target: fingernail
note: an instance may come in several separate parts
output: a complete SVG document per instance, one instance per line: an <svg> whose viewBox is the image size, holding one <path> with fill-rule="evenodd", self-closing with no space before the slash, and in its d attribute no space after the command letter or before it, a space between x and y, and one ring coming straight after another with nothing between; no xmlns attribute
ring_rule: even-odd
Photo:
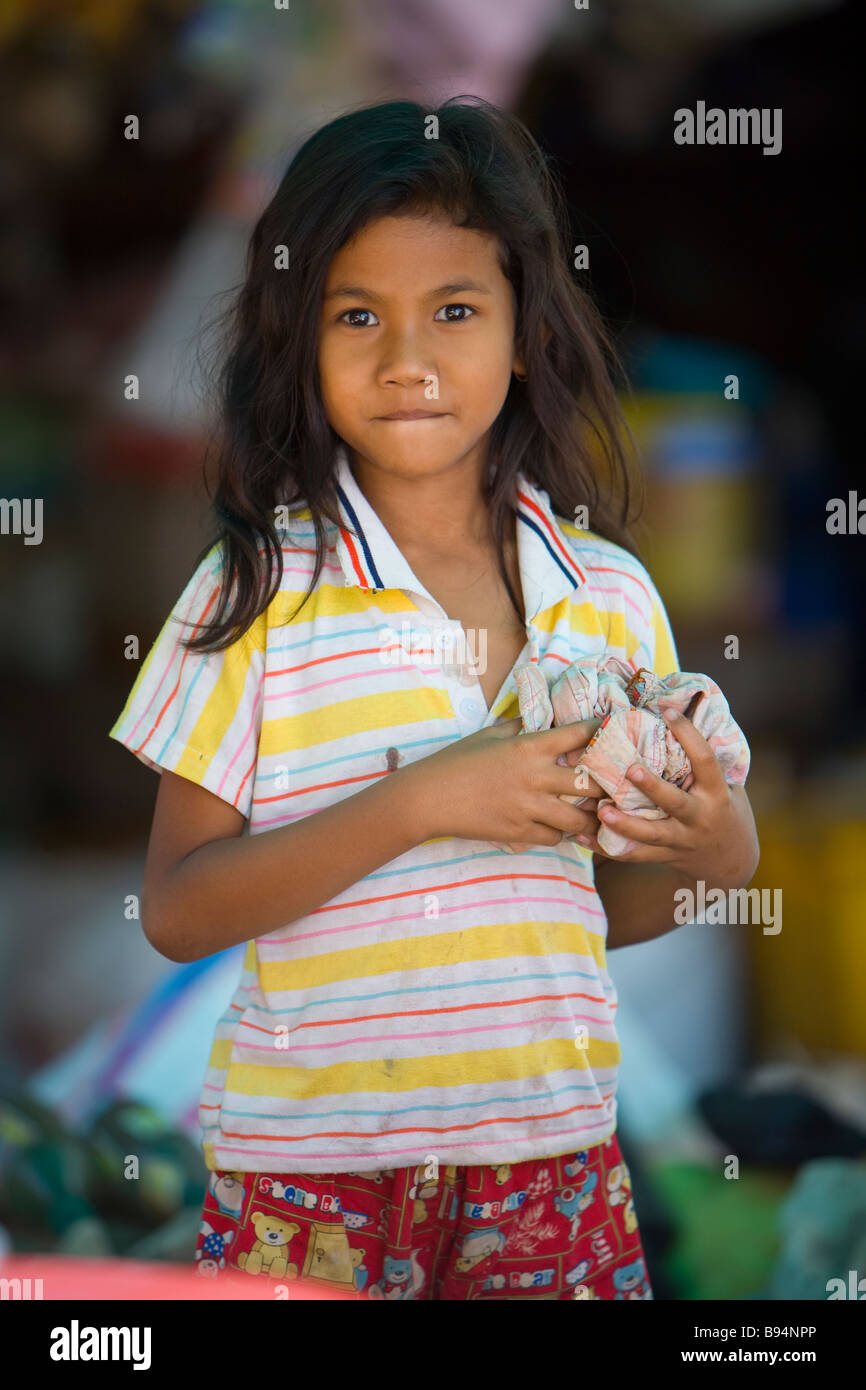
<svg viewBox="0 0 866 1390"><path fill-rule="evenodd" d="M643 769L636 765L627 770L627 775L631 780L639 782L644 779L644 773Z"/></svg>
<svg viewBox="0 0 866 1390"><path fill-rule="evenodd" d="M591 847L591 841L588 837L581 835L576 835L575 838L577 842L586 847Z"/></svg>
<svg viewBox="0 0 866 1390"><path fill-rule="evenodd" d="M610 821L616 818L616 812L607 806L598 811L598 816L605 821Z"/></svg>
<svg viewBox="0 0 866 1390"><path fill-rule="evenodd" d="M665 718L672 722L680 719L681 715L678 710L671 708L666 708L662 711Z"/></svg>

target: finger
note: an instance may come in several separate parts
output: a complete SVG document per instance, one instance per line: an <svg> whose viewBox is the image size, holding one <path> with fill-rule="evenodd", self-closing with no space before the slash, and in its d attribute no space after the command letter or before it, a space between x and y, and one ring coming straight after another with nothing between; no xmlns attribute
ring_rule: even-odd
<svg viewBox="0 0 866 1390"><path fill-rule="evenodd" d="M665 780L640 764L635 762L626 772L627 779L635 785L669 816L688 824L694 822L701 813L698 803L687 795L684 790ZM694 779L690 775L689 786Z"/></svg>
<svg viewBox="0 0 866 1390"><path fill-rule="evenodd" d="M619 835L635 842L639 845L657 849L668 849L673 856L682 846L684 833L682 825L676 820L668 817L664 818L650 819L625 813L614 807L607 806L600 809L598 819Z"/></svg>
<svg viewBox="0 0 866 1390"><path fill-rule="evenodd" d="M588 769L576 761L582 756L581 750L576 750L567 757L568 766L571 770L572 786L576 795L597 799L607 794L600 785L591 775ZM567 794L570 787L562 793Z"/></svg>
<svg viewBox="0 0 866 1390"><path fill-rule="evenodd" d="M665 848L640 845L633 841L628 842L630 847L621 854L611 855L602 849L596 837L588 837L587 847L593 852L593 868L597 869L605 863L642 863L646 862L665 863L673 861L676 857L673 851Z"/></svg>
<svg viewBox="0 0 866 1390"><path fill-rule="evenodd" d="M501 732L505 735L510 735L523 730L523 722L522 717L518 716L510 719L501 721L491 727Z"/></svg>
<svg viewBox="0 0 866 1390"><path fill-rule="evenodd" d="M667 726L681 745L689 758L695 778L693 786L698 789L717 794L725 791L726 785L721 767L710 745L689 720L684 718L673 706L658 704Z"/></svg>
<svg viewBox="0 0 866 1390"><path fill-rule="evenodd" d="M533 819L559 831L564 835L594 835L598 833L599 823L597 816L592 812L571 806L556 796L543 796L526 808L528 813Z"/></svg>
<svg viewBox="0 0 866 1390"><path fill-rule="evenodd" d="M583 749L601 725L602 719L592 719L575 722L571 724L556 726L548 730L542 730L530 736L542 740L546 740L553 758L577 749Z"/></svg>
<svg viewBox="0 0 866 1390"><path fill-rule="evenodd" d="M585 767L566 768L556 765L549 769L549 776L545 774L544 778L539 780L539 784L546 791L569 798L573 801L591 799L595 801L608 794L589 774Z"/></svg>

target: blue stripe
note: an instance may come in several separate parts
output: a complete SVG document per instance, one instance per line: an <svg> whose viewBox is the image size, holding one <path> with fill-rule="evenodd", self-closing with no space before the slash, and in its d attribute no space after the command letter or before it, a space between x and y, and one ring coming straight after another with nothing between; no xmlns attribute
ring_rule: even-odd
<svg viewBox="0 0 866 1390"><path fill-rule="evenodd" d="M242 1111L223 1107L220 1113L238 1117L258 1119L299 1119L303 1121L328 1118L340 1115L365 1115L381 1119L381 1110L345 1109L320 1112L303 1112L293 1115L275 1117L272 1112ZM389 1109L389 1114L402 1115L419 1110L423 1111L467 1110L489 1105L526 1104L528 1098L524 1096L513 1097L499 1096L473 1102L459 1102L452 1104L431 1104L427 1106L419 1105ZM550 1098L573 1091L598 1090L601 1097L601 1087L616 1086L613 1081L597 1083L571 1084L546 1092L546 1096ZM218 1125L211 1125L208 1129L218 1133ZM269 1139L265 1142L282 1142L277 1139ZM615 1095L615 1090L610 1092L610 1096Z"/></svg>
<svg viewBox="0 0 866 1390"><path fill-rule="evenodd" d="M361 525L343 489L337 484L337 490L360 542L371 575L377 589L384 589L385 587L376 569L371 552Z"/></svg>
<svg viewBox="0 0 866 1390"><path fill-rule="evenodd" d="M575 588L584 582L583 577L568 568L551 544L537 523L524 514L521 510L517 511L518 518L538 535L553 560L571 582Z"/></svg>

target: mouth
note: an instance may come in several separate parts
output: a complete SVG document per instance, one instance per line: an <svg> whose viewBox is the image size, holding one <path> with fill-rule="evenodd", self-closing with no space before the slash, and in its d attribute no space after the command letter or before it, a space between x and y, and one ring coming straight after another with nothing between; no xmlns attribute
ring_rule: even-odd
<svg viewBox="0 0 866 1390"><path fill-rule="evenodd" d="M420 410L415 411L398 411L382 417L377 417L378 419L388 421L416 421L420 420L444 418L446 412L431 412Z"/></svg>

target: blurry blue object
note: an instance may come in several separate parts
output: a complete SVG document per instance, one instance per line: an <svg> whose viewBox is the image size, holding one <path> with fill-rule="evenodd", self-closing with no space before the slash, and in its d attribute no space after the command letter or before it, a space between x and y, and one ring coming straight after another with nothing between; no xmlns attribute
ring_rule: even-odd
<svg viewBox="0 0 866 1390"><path fill-rule="evenodd" d="M761 411L776 388L778 376L762 357L737 344L659 332L643 334L633 345L629 359L629 368L633 387L641 391L673 394L698 393L717 396L721 405L728 404L723 395L726 376L737 375L740 401L728 403L736 410L738 404L754 411Z"/></svg>
<svg viewBox="0 0 866 1390"><path fill-rule="evenodd" d="M782 1251L766 1292L759 1297L774 1300L826 1300L834 1298L852 1298L851 1286L866 1276L866 1163L852 1159L819 1159L806 1164L799 1171L794 1185L780 1210L780 1225L783 1242ZM860 1299L864 1296L862 1291L852 1295Z"/></svg>
<svg viewBox="0 0 866 1390"><path fill-rule="evenodd" d="M94 1026L75 1047L28 1078L28 1089L43 1103L55 1109L72 1128L88 1124L95 1113L115 1098L132 1098L151 1105L199 1144L198 1110L201 1088L208 1063L214 1026L230 1002L242 968L245 944L202 960L180 965L172 964L164 979L135 1009Z"/></svg>
<svg viewBox="0 0 866 1390"><path fill-rule="evenodd" d="M638 1012L620 1006L617 1017L617 1029L623 1055L617 1090L617 1118L637 1143L656 1143L692 1113L693 1087L689 1076L658 1044L656 1032L642 1020Z"/></svg>
<svg viewBox="0 0 866 1390"><path fill-rule="evenodd" d="M731 476L754 471L759 458L759 434L742 414L725 418L720 414L705 413L693 418L679 417L657 427L653 450L654 473L663 477L722 475Z"/></svg>

